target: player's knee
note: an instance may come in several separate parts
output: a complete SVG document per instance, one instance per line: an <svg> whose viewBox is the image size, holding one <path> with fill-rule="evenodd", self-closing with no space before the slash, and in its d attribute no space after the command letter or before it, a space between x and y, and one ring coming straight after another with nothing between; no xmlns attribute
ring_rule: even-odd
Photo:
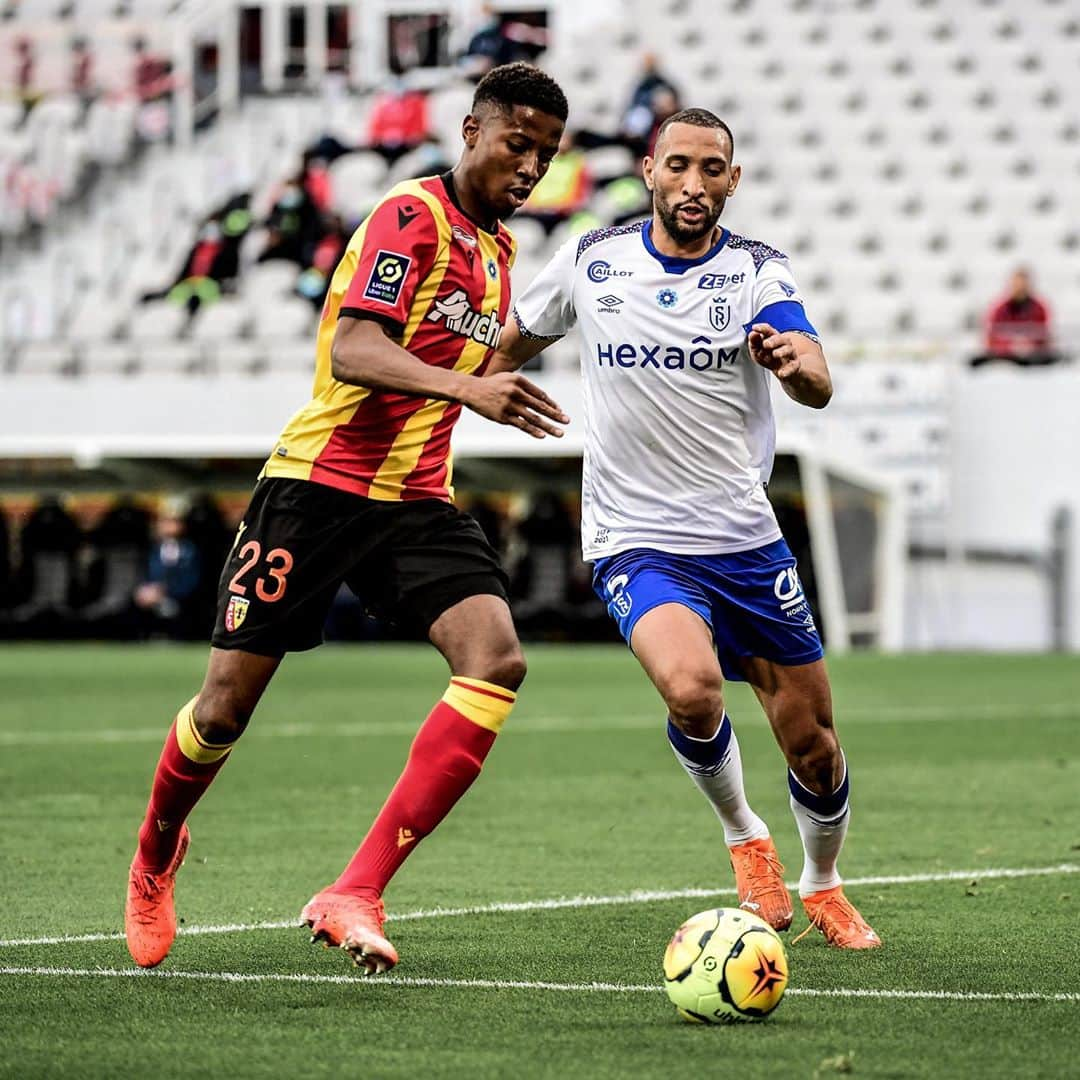
<svg viewBox="0 0 1080 1080"><path fill-rule="evenodd" d="M674 673L665 680L662 687L662 695L675 725L692 738L709 738L715 731L717 723L723 712L722 681L714 672L685 669Z"/></svg>
<svg viewBox="0 0 1080 1080"><path fill-rule="evenodd" d="M210 744L223 745L235 742L243 734L252 713L233 695L225 691L204 691L199 696L195 704L194 715L195 726L201 738Z"/></svg>
<svg viewBox="0 0 1080 1080"><path fill-rule="evenodd" d="M528 669L521 647L516 643L494 650L479 660L478 665L479 670L475 677L515 692L524 681Z"/></svg>
<svg viewBox="0 0 1080 1080"><path fill-rule="evenodd" d="M784 748L789 766L799 781L809 790L817 794L828 794L834 791L842 773L843 761L838 741L833 728L815 724L802 729L795 737L788 739Z"/></svg>

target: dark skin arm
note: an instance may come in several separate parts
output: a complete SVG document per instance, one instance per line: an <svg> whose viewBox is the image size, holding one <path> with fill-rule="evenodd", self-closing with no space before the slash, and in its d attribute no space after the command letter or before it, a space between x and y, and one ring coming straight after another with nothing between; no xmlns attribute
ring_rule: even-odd
<svg viewBox="0 0 1080 1080"><path fill-rule="evenodd" d="M546 393L523 376L506 371L489 378L478 378L473 375L428 365L393 341L378 321L343 317L338 321L332 348L332 373L335 379L346 384L391 391L432 399L458 402L490 420L515 427L536 438L563 435L560 425L570 420Z"/></svg>
<svg viewBox="0 0 1080 1080"><path fill-rule="evenodd" d="M747 338L752 359L763 367L773 372L790 398L799 403L817 409L824 408L832 397L832 384L825 357L820 344L804 334L795 332L779 332L766 322L753 325Z"/></svg>
<svg viewBox="0 0 1080 1080"><path fill-rule="evenodd" d="M520 333L515 319L511 319L503 330L498 348L493 354L485 371L485 376L489 377L502 372L514 372L521 368L524 364L559 339L555 338L527 338ZM564 419L559 422L566 423L569 419Z"/></svg>

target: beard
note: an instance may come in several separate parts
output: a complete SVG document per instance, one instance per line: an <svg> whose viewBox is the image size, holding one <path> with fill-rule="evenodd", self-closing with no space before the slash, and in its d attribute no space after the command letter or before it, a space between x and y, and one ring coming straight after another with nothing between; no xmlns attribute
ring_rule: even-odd
<svg viewBox="0 0 1080 1080"><path fill-rule="evenodd" d="M654 191L654 206L665 230L676 243L683 245L693 244L713 232L723 208L723 202L716 203L711 210L705 205L701 203L704 214L700 222L692 226L685 223L678 218L675 206L663 199L658 191Z"/></svg>

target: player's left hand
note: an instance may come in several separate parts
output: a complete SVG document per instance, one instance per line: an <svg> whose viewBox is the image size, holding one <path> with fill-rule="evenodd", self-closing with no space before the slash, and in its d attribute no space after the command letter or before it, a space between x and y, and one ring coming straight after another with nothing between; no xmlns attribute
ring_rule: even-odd
<svg viewBox="0 0 1080 1080"><path fill-rule="evenodd" d="M752 325L748 338L748 343L751 357L758 364L771 371L783 382L798 374L803 367L798 348L800 335L787 332L779 332L768 323L757 323Z"/></svg>

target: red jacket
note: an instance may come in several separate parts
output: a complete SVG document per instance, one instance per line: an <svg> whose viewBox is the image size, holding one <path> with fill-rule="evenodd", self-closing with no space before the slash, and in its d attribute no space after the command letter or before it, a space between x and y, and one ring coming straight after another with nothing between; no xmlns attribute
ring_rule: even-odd
<svg viewBox="0 0 1080 1080"><path fill-rule="evenodd" d="M989 354L1003 356L1025 356L1030 354L1046 352L1051 349L1050 314L1045 304L1034 296L1020 301L1007 297L995 305L988 315L986 329L986 349Z"/></svg>

